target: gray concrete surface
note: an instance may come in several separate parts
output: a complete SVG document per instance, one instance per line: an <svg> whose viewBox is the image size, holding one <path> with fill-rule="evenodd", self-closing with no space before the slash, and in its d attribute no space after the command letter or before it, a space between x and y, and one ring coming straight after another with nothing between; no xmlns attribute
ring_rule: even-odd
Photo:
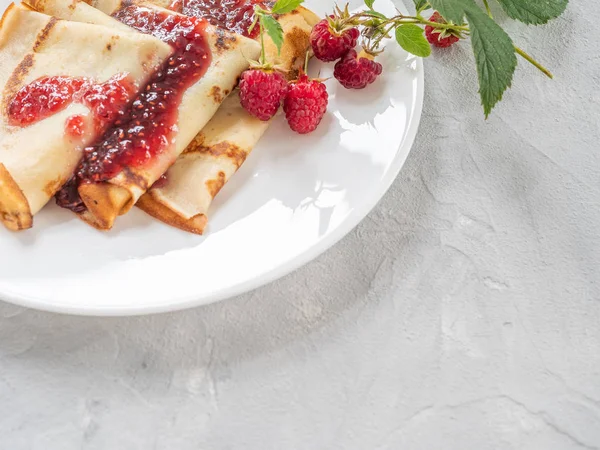
<svg viewBox="0 0 600 450"><path fill-rule="evenodd" d="M426 62L427 95L419 137L408 162L394 186L373 213L345 240L310 265L274 284L231 301L190 311L144 318L114 319L71 318L0 304L0 449L5 450L122 450L254 449L541 450L600 449L600 94L599 13L593 0L573 1L564 17L548 26L533 29L507 23L516 41L552 68L557 79L549 81L522 63L513 88L488 122L483 121L475 88L475 76L467 45L436 55Z"/></svg>

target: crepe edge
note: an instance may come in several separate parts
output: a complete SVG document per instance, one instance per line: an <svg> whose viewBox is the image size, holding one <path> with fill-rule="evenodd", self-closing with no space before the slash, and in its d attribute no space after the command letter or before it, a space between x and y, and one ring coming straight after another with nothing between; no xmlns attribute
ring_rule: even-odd
<svg viewBox="0 0 600 450"><path fill-rule="evenodd" d="M3 31L5 25L8 18L12 12L14 8L18 6L14 3L10 3L0 18L0 47L3 43L3 37L5 37L5 33Z"/></svg>
<svg viewBox="0 0 600 450"><path fill-rule="evenodd" d="M151 190L138 200L136 206L146 213L155 218L168 225L194 234L203 235L208 223L208 217L203 213L187 219L175 212L159 200Z"/></svg>
<svg viewBox="0 0 600 450"><path fill-rule="evenodd" d="M0 219L5 226L10 230L15 231L19 231L31 228L33 225L33 217L29 203L23 192L8 171L4 165L0 162Z"/></svg>
<svg viewBox="0 0 600 450"><path fill-rule="evenodd" d="M309 9L303 6L299 6L295 11L298 11L299 14L301 14L307 23L309 25L313 27L318 24L321 19L316 13Z"/></svg>
<svg viewBox="0 0 600 450"><path fill-rule="evenodd" d="M78 216L90 225L100 230L109 230L113 227L117 217L126 213L133 207L133 195L129 190L123 187L106 182L102 183L85 183L78 187L78 191L81 198L88 210Z"/></svg>

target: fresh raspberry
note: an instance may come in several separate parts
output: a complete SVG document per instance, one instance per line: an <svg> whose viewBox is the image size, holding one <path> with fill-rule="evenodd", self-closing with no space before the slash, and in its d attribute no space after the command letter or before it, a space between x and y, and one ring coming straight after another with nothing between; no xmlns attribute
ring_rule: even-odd
<svg viewBox="0 0 600 450"><path fill-rule="evenodd" d="M371 56L362 51L360 55L352 49L335 65L334 74L335 78L347 89L362 89L373 83L382 72L383 68L381 64L373 60Z"/></svg>
<svg viewBox="0 0 600 450"><path fill-rule="evenodd" d="M280 106L288 91L288 84L284 76L279 72L270 70L252 69L244 72L241 77L240 86L240 97L242 106L253 116L263 121L268 121L276 114Z"/></svg>
<svg viewBox="0 0 600 450"><path fill-rule="evenodd" d="M357 44L358 39L360 35L358 28L348 28L338 31L332 28L328 19L324 19L317 24L312 30L310 40L315 55L320 61L331 62L340 59L349 49L353 49ZM334 15L330 18L335 21Z"/></svg>
<svg viewBox="0 0 600 450"><path fill-rule="evenodd" d="M425 27L425 33L426 37L430 44L440 48L446 48L451 46L460 40L459 37L444 30L436 29L429 25ZM429 19L432 22L440 23L444 24L448 22L436 11Z"/></svg>
<svg viewBox="0 0 600 450"><path fill-rule="evenodd" d="M298 80L291 84L283 106L288 122L292 130L301 134L306 134L315 130L318 126L326 113L329 97L324 83L318 80L312 80L305 74L301 74Z"/></svg>

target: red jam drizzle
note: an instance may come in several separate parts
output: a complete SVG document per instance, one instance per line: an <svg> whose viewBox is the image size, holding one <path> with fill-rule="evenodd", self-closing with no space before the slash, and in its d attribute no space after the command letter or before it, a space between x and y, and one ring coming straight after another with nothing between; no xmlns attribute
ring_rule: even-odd
<svg viewBox="0 0 600 450"><path fill-rule="evenodd" d="M44 77L22 87L12 99L8 107L8 120L10 125L22 127L28 126L45 119L63 110L73 102L75 93L79 91L84 83L84 79L75 79L68 77L56 76L58 77Z"/></svg>
<svg viewBox="0 0 600 450"><path fill-rule="evenodd" d="M85 120L83 116L79 115L75 115L68 118L65 124L65 133L69 136L76 138L80 138L84 135L85 131Z"/></svg>
<svg viewBox="0 0 600 450"><path fill-rule="evenodd" d="M8 106L8 121L11 126L27 127L45 119L65 109L72 103L78 103L86 105L91 110L97 132L101 132L121 114L135 92L133 84L127 76L121 74L113 77L104 83L98 84L87 78L78 78L63 76L42 77L23 87L15 94ZM76 122L80 122L81 133L79 137L83 135L83 118L76 119L72 118L67 119L66 130L76 131L73 127Z"/></svg>
<svg viewBox="0 0 600 450"><path fill-rule="evenodd" d="M267 2L263 0L174 0L171 4L169 8L173 10L189 16L201 18L206 20L213 25L247 37L256 38L259 32L259 27L255 27L250 33L249 29L254 19L254 9L255 5L263 5Z"/></svg>
<svg viewBox="0 0 600 450"><path fill-rule="evenodd" d="M146 86L136 97L129 108L95 144L85 149L74 178L57 194L57 204L77 212L82 212L86 209L77 193L78 186L84 182L100 182L109 180L118 174L123 167L142 167L173 145L177 132L178 109L186 90L204 76L213 59L205 33L206 22L197 18L180 16L137 6L128 6L115 13L114 17L123 23L143 33L152 35L171 45L175 51L159 70L155 72Z"/></svg>

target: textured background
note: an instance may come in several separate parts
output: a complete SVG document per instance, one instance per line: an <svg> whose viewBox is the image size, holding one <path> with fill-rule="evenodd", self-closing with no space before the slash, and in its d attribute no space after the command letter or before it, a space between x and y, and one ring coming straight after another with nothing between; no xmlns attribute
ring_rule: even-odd
<svg viewBox="0 0 600 450"><path fill-rule="evenodd" d="M556 450L600 449L600 186L600 64L598 14L593 0L574 1L564 17L548 26L530 29L507 23L515 40L554 69L556 80L551 82L522 63L513 88L488 122L483 121L475 91L475 75L467 44L436 55L426 62L427 93L420 135L406 166L388 195L367 219L339 245L303 269L270 286L221 304L174 314L128 319L92 319L57 316L0 303L0 450L66 450L331 449Z"/></svg>

